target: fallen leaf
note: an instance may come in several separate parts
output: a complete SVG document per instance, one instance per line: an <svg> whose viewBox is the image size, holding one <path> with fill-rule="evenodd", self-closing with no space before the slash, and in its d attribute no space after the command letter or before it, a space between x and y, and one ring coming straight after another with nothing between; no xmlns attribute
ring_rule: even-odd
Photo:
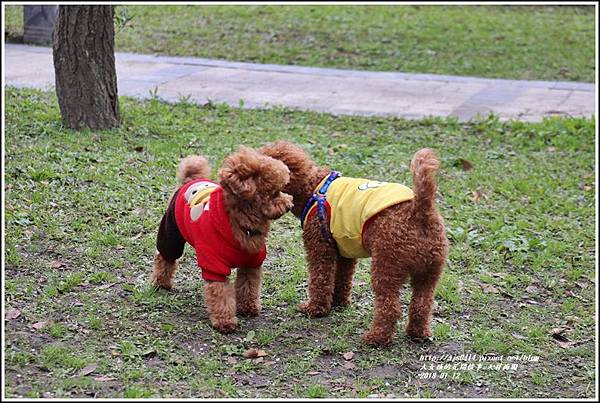
<svg viewBox="0 0 600 403"><path fill-rule="evenodd" d="M534 294L539 292L537 291L539 291L537 287L532 285L530 285L524 290L528 293Z"/></svg>
<svg viewBox="0 0 600 403"><path fill-rule="evenodd" d="M6 312L6 318L10 320L12 320L16 319L21 315L21 311L19 309L15 308L12 308L7 311Z"/></svg>
<svg viewBox="0 0 600 403"><path fill-rule="evenodd" d="M481 286L482 290L486 293L499 293L499 290L495 287L493 285L487 284L483 283L485 284L481 284Z"/></svg>
<svg viewBox="0 0 600 403"><path fill-rule="evenodd" d="M458 160L460 164L461 164L464 171L467 171L472 169L473 168L473 164L469 161L465 159L461 158L458 159Z"/></svg>
<svg viewBox="0 0 600 403"><path fill-rule="evenodd" d="M259 364L263 362L264 361L264 357L260 357L256 359L255 358L254 363Z"/></svg>
<svg viewBox="0 0 600 403"><path fill-rule="evenodd" d="M562 327L557 327L552 329L551 332L552 337L558 340L564 341L568 341L568 338L563 334L566 332L570 330L571 330L571 328L566 326L560 326Z"/></svg>
<svg viewBox="0 0 600 403"><path fill-rule="evenodd" d="M264 350L260 350L260 348L257 352L257 357L262 357L267 356L267 354Z"/></svg>
<svg viewBox="0 0 600 403"><path fill-rule="evenodd" d="M579 345L584 344L588 342L593 339L587 338L589 339L585 339L577 341L566 341L556 340L560 347L563 348L568 348L575 347Z"/></svg>
<svg viewBox="0 0 600 403"><path fill-rule="evenodd" d="M470 198L473 202L477 203L480 199L488 199L489 197L490 192L486 190L479 188L473 191L472 192L472 197Z"/></svg>
<svg viewBox="0 0 600 403"><path fill-rule="evenodd" d="M342 355L345 360L349 361L353 359L354 355L354 353L352 352L347 352Z"/></svg>
<svg viewBox="0 0 600 403"><path fill-rule="evenodd" d="M267 355L267 353L263 350L253 348L247 349L249 350L244 351L243 356L246 358L254 358L263 357Z"/></svg>
<svg viewBox="0 0 600 403"><path fill-rule="evenodd" d="M569 325L573 325L578 322L579 322L579 318L576 316L567 316L566 315L565 320L568 326Z"/></svg>
<svg viewBox="0 0 600 403"><path fill-rule="evenodd" d="M145 357L152 356L156 355L157 352L156 349L152 348L149 348L141 353L141 355Z"/></svg>
<svg viewBox="0 0 600 403"><path fill-rule="evenodd" d="M65 266L66 265L62 262L55 260L53 261L52 261L50 265L52 269L57 269Z"/></svg>
<svg viewBox="0 0 600 403"><path fill-rule="evenodd" d="M93 364L89 364L82 369L81 369L77 375L79 377L85 376L95 371L98 366L96 363L91 363Z"/></svg>
<svg viewBox="0 0 600 403"><path fill-rule="evenodd" d="M34 323L32 326L34 329L39 330L40 330L44 328L51 323L50 322L49 320L45 320L47 321L42 321Z"/></svg>
<svg viewBox="0 0 600 403"><path fill-rule="evenodd" d="M310 371L306 373L308 374L306 375L315 376L313 375L318 375L321 373L317 371Z"/></svg>
<svg viewBox="0 0 600 403"><path fill-rule="evenodd" d="M227 364L231 365L235 365L238 362L236 358L232 356L228 356L225 360Z"/></svg>
<svg viewBox="0 0 600 403"><path fill-rule="evenodd" d="M265 361L263 364L263 365L268 366L275 365L276 363L276 361L268 360L270 361Z"/></svg>
<svg viewBox="0 0 600 403"><path fill-rule="evenodd" d="M146 213L146 209L142 207L139 207L133 210L134 214L139 215L137 216L142 216ZM141 232L140 234L137 235L141 235Z"/></svg>
<svg viewBox="0 0 600 403"><path fill-rule="evenodd" d="M344 363L344 368L349 369L347 370L352 370L356 369L356 365L353 363L348 361Z"/></svg>
<svg viewBox="0 0 600 403"><path fill-rule="evenodd" d="M101 382L105 382L110 381L117 380L117 378L107 376L101 375L103 376L94 377L93 379L96 381Z"/></svg>

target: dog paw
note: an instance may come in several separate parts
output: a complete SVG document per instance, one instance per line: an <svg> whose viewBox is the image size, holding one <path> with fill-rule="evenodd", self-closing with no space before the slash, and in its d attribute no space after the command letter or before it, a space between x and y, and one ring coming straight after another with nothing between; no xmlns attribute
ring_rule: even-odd
<svg viewBox="0 0 600 403"><path fill-rule="evenodd" d="M150 281L152 285L156 288L164 289L167 290L171 290L173 287L173 279L162 279L158 277L153 274L151 277Z"/></svg>
<svg viewBox="0 0 600 403"><path fill-rule="evenodd" d="M433 335L432 334L431 330L427 328L422 328L412 327L409 325L406 329L406 333L409 337L417 339L422 339L429 338Z"/></svg>
<svg viewBox="0 0 600 403"><path fill-rule="evenodd" d="M225 321L221 322L213 323L213 327L218 331L223 334L226 334L231 333L235 331L237 326L237 321L228 321L226 322Z"/></svg>
<svg viewBox="0 0 600 403"><path fill-rule="evenodd" d="M351 300L349 298L347 299L335 299L335 297L332 303L332 306L337 307L345 307L350 305L351 304Z"/></svg>
<svg viewBox="0 0 600 403"><path fill-rule="evenodd" d="M392 342L394 334L386 334L379 332L367 331L361 336L362 340L368 344L373 345L386 345Z"/></svg>
<svg viewBox="0 0 600 403"><path fill-rule="evenodd" d="M251 317L255 317L259 315L261 309L260 305L256 305L252 306L238 306L237 309L237 314L241 316Z"/></svg>
<svg viewBox="0 0 600 403"><path fill-rule="evenodd" d="M329 311L329 309L323 308L325 307L315 305L311 303L307 301L302 303L298 306L299 310L304 313L310 316L311 317L323 317L328 315Z"/></svg>

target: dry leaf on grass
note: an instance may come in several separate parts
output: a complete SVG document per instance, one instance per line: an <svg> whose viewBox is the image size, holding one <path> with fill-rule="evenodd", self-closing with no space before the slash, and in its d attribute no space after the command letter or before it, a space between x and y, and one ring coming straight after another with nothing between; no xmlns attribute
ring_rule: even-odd
<svg viewBox="0 0 600 403"><path fill-rule="evenodd" d="M571 330L571 328L564 326L560 326L562 327L557 327L552 329L551 332L552 337L556 340L564 342L569 342L568 338L564 335L564 333L570 330Z"/></svg>
<svg viewBox="0 0 600 403"><path fill-rule="evenodd" d="M499 290L495 287L493 285L487 284L483 283L485 284L481 284L481 289L486 293L499 293Z"/></svg>
<svg viewBox="0 0 600 403"><path fill-rule="evenodd" d="M556 341L562 349L563 348L568 348L575 347L579 345L584 344L592 340L593 339L587 338L589 339L585 339L577 341L564 341L556 340Z"/></svg>
<svg viewBox="0 0 600 403"><path fill-rule="evenodd" d="M113 381L118 379L117 378L101 375L103 376L99 376L92 378L96 381L101 382Z"/></svg>
<svg viewBox="0 0 600 403"><path fill-rule="evenodd" d="M257 358L267 356L267 354L264 350L252 348L248 349L249 350L244 351L243 356L246 358Z"/></svg>
<svg viewBox="0 0 600 403"><path fill-rule="evenodd" d="M342 355L345 360L349 361L353 359L354 355L354 353L352 352L347 352Z"/></svg>
<svg viewBox="0 0 600 403"><path fill-rule="evenodd" d="M64 267L65 265L64 263L56 260L52 261L50 265L52 267L50 268L56 269Z"/></svg>
<svg viewBox="0 0 600 403"><path fill-rule="evenodd" d="M490 192L484 189L479 188L473 191L472 190L472 195L470 198L473 202L477 203L480 199L488 199L490 194Z"/></svg>
<svg viewBox="0 0 600 403"><path fill-rule="evenodd" d="M37 330L41 330L42 329L49 325L52 322L48 320L45 321L42 321L32 324L32 327Z"/></svg>
<svg viewBox="0 0 600 403"><path fill-rule="evenodd" d="M98 366L96 363L91 363L93 364L88 364L88 365L81 369L77 375L79 377L85 376L95 371Z"/></svg>
<svg viewBox="0 0 600 403"><path fill-rule="evenodd" d="M525 290L527 293L534 294L538 293L538 291L539 291L537 287L533 285L529 285Z"/></svg>
<svg viewBox="0 0 600 403"><path fill-rule="evenodd" d="M463 170L466 171L470 170L473 168L473 164L469 161L465 159L461 158L459 158L458 161L462 166Z"/></svg>
<svg viewBox="0 0 600 403"><path fill-rule="evenodd" d="M21 315L21 311L19 309L15 308L10 308L10 309L6 311L6 318L10 320L12 320L16 319Z"/></svg>

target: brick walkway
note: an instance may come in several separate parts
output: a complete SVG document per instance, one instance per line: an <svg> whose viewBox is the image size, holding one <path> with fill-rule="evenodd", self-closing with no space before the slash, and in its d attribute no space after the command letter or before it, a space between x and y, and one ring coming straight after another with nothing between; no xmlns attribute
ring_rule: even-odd
<svg viewBox="0 0 600 403"><path fill-rule="evenodd" d="M570 82L501 80L439 75L386 72L373 72L320 68L231 62L189 57L175 57L117 53L116 58L119 95L147 98L154 92L162 99L172 102L185 97L197 103L224 102L237 107L242 99L244 108L257 108L276 105L296 109L341 114L372 115L388 115L411 119L419 119L429 116L454 116L462 120L468 120L480 114L495 113L503 120L512 119L538 121L547 116L593 116L596 109L596 90L594 84ZM5 84L20 87L50 88L55 83L51 49L17 44L5 44Z"/></svg>

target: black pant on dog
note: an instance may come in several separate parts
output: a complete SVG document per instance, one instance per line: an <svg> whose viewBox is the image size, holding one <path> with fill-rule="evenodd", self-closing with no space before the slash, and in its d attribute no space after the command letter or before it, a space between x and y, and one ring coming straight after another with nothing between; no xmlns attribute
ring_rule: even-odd
<svg viewBox="0 0 600 403"><path fill-rule="evenodd" d="M185 241L178 228L175 217L175 204L179 190L177 190L173 196L165 213L162 219L158 230L156 246L161 255L167 260L174 261L182 256L184 251Z"/></svg>

